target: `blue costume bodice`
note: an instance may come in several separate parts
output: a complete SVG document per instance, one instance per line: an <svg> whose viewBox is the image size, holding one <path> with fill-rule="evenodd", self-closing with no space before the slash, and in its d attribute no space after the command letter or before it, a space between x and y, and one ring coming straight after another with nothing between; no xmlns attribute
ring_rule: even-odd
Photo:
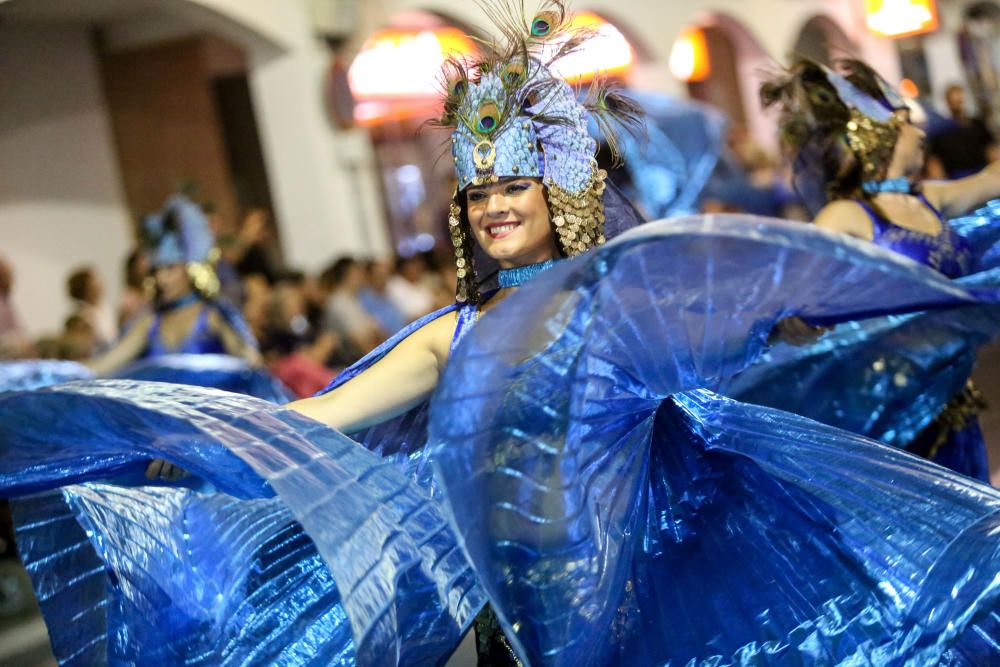
<svg viewBox="0 0 1000 667"><path fill-rule="evenodd" d="M147 346L141 358L153 358L173 354L224 354L226 350L221 339L211 328L208 321L210 310L213 306L205 301L194 324L188 334L178 346L169 349L160 337L161 321L161 313L155 314L153 323L149 332Z"/></svg>
<svg viewBox="0 0 1000 667"><path fill-rule="evenodd" d="M925 234L896 224L879 215L869 203L862 200L858 200L873 222L873 243L908 257L922 264L929 266L953 279L966 275L971 270L972 250L968 242L956 233L938 211L926 198L922 193L915 194L927 208L932 211L941 224L940 231L937 235Z"/></svg>

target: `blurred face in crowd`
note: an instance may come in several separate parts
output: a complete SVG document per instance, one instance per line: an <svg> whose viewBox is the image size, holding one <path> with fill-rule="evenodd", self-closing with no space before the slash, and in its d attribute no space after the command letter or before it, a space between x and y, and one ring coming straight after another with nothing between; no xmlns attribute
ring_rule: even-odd
<svg viewBox="0 0 1000 667"><path fill-rule="evenodd" d="M522 266L552 259L558 256L558 251L542 183L538 178L505 178L498 183L486 186L471 186L466 191L466 209L472 233L485 252L499 262L502 269Z"/></svg>
<svg viewBox="0 0 1000 667"><path fill-rule="evenodd" d="M84 299L88 304L95 304L99 302L103 294L103 286L98 276L92 271L88 273L88 277Z"/></svg>
<svg viewBox="0 0 1000 667"><path fill-rule="evenodd" d="M167 304L186 296L192 290L184 263L174 263L155 267L153 273L160 303Z"/></svg>
<svg viewBox="0 0 1000 667"><path fill-rule="evenodd" d="M341 287L349 291L353 292L363 287L366 281L366 273L364 268L360 263L354 262L346 269L341 283Z"/></svg>
<svg viewBox="0 0 1000 667"><path fill-rule="evenodd" d="M5 295L9 294L13 286L13 272L11 267L7 261L1 258L0 259L0 295Z"/></svg>
<svg viewBox="0 0 1000 667"><path fill-rule="evenodd" d="M386 288L388 281L392 274L392 267L389 263L382 261L374 261L369 265L368 280L370 285L377 291L381 292Z"/></svg>
<svg viewBox="0 0 1000 667"><path fill-rule="evenodd" d="M908 177L917 177L923 168L925 157L925 145L926 135L924 131L909 122L909 111L896 111L897 117L901 122L901 129L895 145L891 162L888 170L889 174Z"/></svg>
<svg viewBox="0 0 1000 667"><path fill-rule="evenodd" d="M964 115L965 105L965 94L963 89L959 86L951 86L947 91L945 97L946 103L950 113L954 117L960 117Z"/></svg>
<svg viewBox="0 0 1000 667"><path fill-rule="evenodd" d="M422 279L426 268L424 261L420 256L413 256L408 258L400 264L399 271L400 275L408 281L412 283L417 283Z"/></svg>

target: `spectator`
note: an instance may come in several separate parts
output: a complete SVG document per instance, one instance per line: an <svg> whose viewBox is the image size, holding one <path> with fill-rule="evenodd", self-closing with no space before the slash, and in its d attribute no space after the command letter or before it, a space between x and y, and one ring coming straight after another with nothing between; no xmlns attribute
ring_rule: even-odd
<svg viewBox="0 0 1000 667"><path fill-rule="evenodd" d="M151 270L147 255L141 248L137 247L128 255L124 267L124 287L118 310L118 324L119 332L123 332L137 319L149 311L150 305L149 295L153 289L151 285L147 286Z"/></svg>
<svg viewBox="0 0 1000 667"><path fill-rule="evenodd" d="M324 387L332 380L336 373L329 365L331 358L335 357L340 347L340 337L333 331L319 331L311 325L308 317L309 305L306 294L304 277L298 274L283 280L274 287L266 334L261 340L272 372L299 397L311 396Z"/></svg>
<svg viewBox="0 0 1000 667"><path fill-rule="evenodd" d="M66 319L62 339L62 358L74 361L84 361L93 357L98 347L96 334L91 324L80 314L74 314Z"/></svg>
<svg viewBox="0 0 1000 667"><path fill-rule="evenodd" d="M72 314L80 317L89 325L94 337L98 349L104 349L110 346L117 337L117 328L113 314L103 300L103 287L99 278L92 267L82 267L72 272L66 281L67 293L73 304Z"/></svg>
<svg viewBox="0 0 1000 667"><path fill-rule="evenodd" d="M424 258L418 255L408 257L401 257L397 262L397 274L387 282L386 293L407 320L412 321L432 311L435 305L435 293L425 282L426 264Z"/></svg>
<svg viewBox="0 0 1000 667"><path fill-rule="evenodd" d="M27 354L31 346L24 327L12 301L12 293L14 282L14 275L12 266L2 257L0 257L0 359L8 358L18 358Z"/></svg>
<svg viewBox="0 0 1000 667"><path fill-rule="evenodd" d="M407 321L403 314L388 295L387 286L392 273L392 267L388 262L373 260L365 263L367 284L358 291L358 299L362 306L376 321L383 331L391 334L403 328Z"/></svg>
<svg viewBox="0 0 1000 667"><path fill-rule="evenodd" d="M272 290L265 277L255 274L243 277L243 287L244 295L243 312L244 318L250 327L252 332L257 339L262 341L265 337L268 326L268 315L272 300Z"/></svg>
<svg viewBox="0 0 1000 667"><path fill-rule="evenodd" d="M365 285L365 274L361 265L354 258L344 257L338 260L325 271L321 280L327 292L325 329L338 332L343 338L345 342L350 344L360 356L375 348L386 336L373 317L369 315L361 305L358 294Z"/></svg>
<svg viewBox="0 0 1000 667"><path fill-rule="evenodd" d="M977 173L1000 157L996 140L982 119L969 117L966 110L964 89L960 85L952 84L946 91L945 99L951 118L931 137L927 173L930 178L940 178L957 179Z"/></svg>
<svg viewBox="0 0 1000 667"><path fill-rule="evenodd" d="M246 214L239 232L225 243L220 242L223 259L235 267L240 276L255 274L264 276L272 285L283 275L283 264L277 244L274 225L269 212L261 208L252 208Z"/></svg>

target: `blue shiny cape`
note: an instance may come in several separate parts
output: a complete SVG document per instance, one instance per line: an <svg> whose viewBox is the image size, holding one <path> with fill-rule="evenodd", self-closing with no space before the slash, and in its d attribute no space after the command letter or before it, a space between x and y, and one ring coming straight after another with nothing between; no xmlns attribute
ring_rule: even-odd
<svg viewBox="0 0 1000 667"><path fill-rule="evenodd" d="M222 354L171 354L142 359L114 373L113 378L165 382L215 388L256 397L283 405L293 399L291 392L276 378L263 368L252 366L244 359Z"/></svg>
<svg viewBox="0 0 1000 667"><path fill-rule="evenodd" d="M812 345L797 347L778 343L756 365L725 383L720 391L736 399L783 409L900 447L906 446L941 410L948 401L963 388L972 371L977 347L991 340L1000 330L1000 311L990 306L948 311L938 311L884 317L842 324ZM953 229L967 241L975 254L971 273L955 281L955 285L971 289L992 289L1000 286L1000 201L994 201L971 215L949 221Z"/></svg>
<svg viewBox="0 0 1000 667"><path fill-rule="evenodd" d="M488 595L519 653L540 664L596 664L628 659L734 656L745 663L773 654L778 664L822 663L828 656L939 655L953 643L973 659L986 649L962 634L971 624L989 622L997 573L996 492L866 440L780 412L738 404L695 389L715 386L760 356L774 322L792 313L827 322L867 315L876 289L884 312L977 306L993 296L955 286L929 270L877 248L795 224L722 216L651 224L541 274L465 331L432 402L358 436L362 444L295 413L256 399L205 389L146 382L95 381L0 396L0 487L6 495L35 496L16 502L19 538L59 659L65 664L423 664L443 663ZM207 487L196 490L99 484L97 480L137 481L147 460L161 456L193 472ZM351 378L402 340L399 336L339 380ZM429 416L431 447L419 446ZM465 308L458 321L472 323L474 310Z"/></svg>
<svg viewBox="0 0 1000 667"><path fill-rule="evenodd" d="M726 124L725 117L712 107L688 100L628 89L624 92L641 106L644 112L645 129L641 135L623 133L617 140L631 183L625 192L652 219L695 213L698 209L702 193L724 149ZM595 119L591 118L589 128L592 136L601 141L607 140Z"/></svg>
<svg viewBox="0 0 1000 667"><path fill-rule="evenodd" d="M0 362L0 392L17 391L26 391L70 381L88 379L93 378L93 373L85 366L74 361L29 359L29 360L8 361Z"/></svg>

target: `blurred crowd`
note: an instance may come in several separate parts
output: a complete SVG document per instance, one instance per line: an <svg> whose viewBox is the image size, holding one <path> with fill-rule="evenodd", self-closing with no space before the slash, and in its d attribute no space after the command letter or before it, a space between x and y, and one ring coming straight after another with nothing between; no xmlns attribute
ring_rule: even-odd
<svg viewBox="0 0 1000 667"><path fill-rule="evenodd" d="M434 310L454 302L456 275L452 262L439 262L432 253L395 258L336 257L319 273L310 273L285 267L268 212L256 208L247 213L237 233L218 235L220 254L216 267L221 283L220 296L239 306L271 371L299 396L310 395L325 386L341 369L362 357L405 325ZM117 304L109 303L100 277L92 266L75 267L65 279L65 295L70 305L61 331L30 339L10 299L15 276L9 262L0 257L0 358L42 358L84 361L107 349L142 315L153 307L149 262L141 249L131 252L123 264L121 298Z"/></svg>

